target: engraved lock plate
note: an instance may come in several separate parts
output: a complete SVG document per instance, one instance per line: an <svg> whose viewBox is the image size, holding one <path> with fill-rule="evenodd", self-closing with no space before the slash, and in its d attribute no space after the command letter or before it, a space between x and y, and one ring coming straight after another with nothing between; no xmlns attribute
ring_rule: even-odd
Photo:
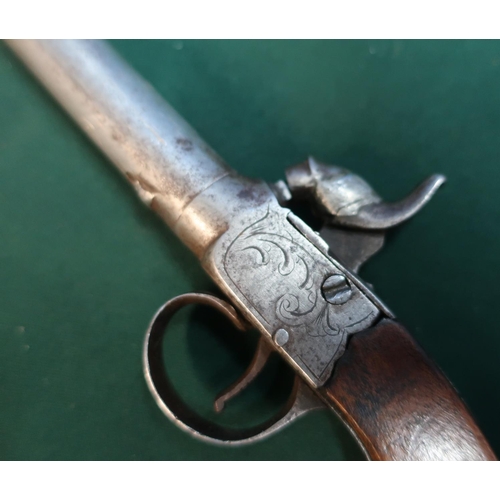
<svg viewBox="0 0 500 500"><path fill-rule="evenodd" d="M294 225L289 220L289 211L272 202L250 218L246 213L219 239L208 253L203 265L228 295L237 303L248 320L271 340L299 370L314 387L321 386L330 376L335 362L344 352L348 336L371 326L379 317L381 308L386 313L385 307L360 280L327 254L327 244L302 222L298 225L293 215ZM343 285L349 291L339 303L332 303L323 292L323 284L333 276L342 276Z"/></svg>

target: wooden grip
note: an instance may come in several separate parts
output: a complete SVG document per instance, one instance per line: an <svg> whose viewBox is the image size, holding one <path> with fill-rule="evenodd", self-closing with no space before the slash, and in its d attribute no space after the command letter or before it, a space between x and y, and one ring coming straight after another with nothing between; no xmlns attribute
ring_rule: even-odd
<svg viewBox="0 0 500 500"><path fill-rule="evenodd" d="M383 320L376 326L352 337L344 354L337 363L332 377L321 390L322 396L340 415L352 430L372 460L496 460L495 455L459 395L448 380L401 325L391 320Z"/></svg>

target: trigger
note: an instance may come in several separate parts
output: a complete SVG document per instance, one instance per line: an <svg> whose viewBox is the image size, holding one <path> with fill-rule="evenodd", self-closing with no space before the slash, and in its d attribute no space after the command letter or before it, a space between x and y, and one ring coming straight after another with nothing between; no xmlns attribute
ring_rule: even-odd
<svg viewBox="0 0 500 500"><path fill-rule="evenodd" d="M237 395L249 385L257 376L262 371L272 352L272 350L268 343L261 337L258 342L257 348L253 358L250 364L241 377L237 380L220 394L216 397L214 404L214 408L217 413L221 412L224 409L225 403Z"/></svg>
<svg viewBox="0 0 500 500"><path fill-rule="evenodd" d="M211 295L199 293L191 293L175 297L162 306L151 322L145 337L143 356L145 378L152 395L163 413L175 424L195 437L208 442L227 445L236 445L255 442L271 435L283 428L299 417L313 410L324 408L323 404L307 385L296 376L294 386L287 402L282 410L274 417L263 423L249 429L234 429L222 427L200 416L185 404L177 393L164 368L162 348L162 340L172 316L184 306L197 303L213 307L230 319L237 328L244 331L248 326L231 304ZM250 365L241 378L219 396L215 402L216 410L221 411L225 402L245 388L260 372L268 359L272 349L262 338L258 344L256 353Z"/></svg>

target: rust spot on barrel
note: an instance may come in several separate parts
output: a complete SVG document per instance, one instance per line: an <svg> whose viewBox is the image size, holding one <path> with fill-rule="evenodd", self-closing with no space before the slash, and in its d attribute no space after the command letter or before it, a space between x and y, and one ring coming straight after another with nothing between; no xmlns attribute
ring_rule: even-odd
<svg viewBox="0 0 500 500"><path fill-rule="evenodd" d="M179 137L175 139L176 143L176 144L180 146L182 150L187 152L192 150L193 148L193 144L191 140L186 138L180 137Z"/></svg>
<svg viewBox="0 0 500 500"><path fill-rule="evenodd" d="M239 199L245 200L249 201L254 199L255 197L254 190L250 188L247 187L239 191L237 195Z"/></svg>

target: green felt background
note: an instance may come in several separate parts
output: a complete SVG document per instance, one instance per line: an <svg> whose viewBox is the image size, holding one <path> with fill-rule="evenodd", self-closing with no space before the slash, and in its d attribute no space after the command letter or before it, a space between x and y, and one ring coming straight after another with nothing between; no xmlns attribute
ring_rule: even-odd
<svg viewBox="0 0 500 500"><path fill-rule="evenodd" d="M500 41L117 41L112 43L231 165L242 173L272 181L282 177L283 169L311 155L345 166L364 176L389 201L400 197L431 172L447 174L449 183L419 216L392 235L383 251L361 273L447 373L467 401L496 451L500 453L500 333L498 316L500 296ZM195 289L213 289L195 260L163 225L135 199L134 192L2 45L0 57L0 459L314 459L349 460L362 458L354 441L333 415L319 413L305 418L277 436L253 446L233 449L215 447L191 439L165 419L148 394L141 372L141 346L145 328L154 311L169 297ZM194 310L178 317L168 344L168 366L181 393L202 412L209 415L211 398L234 379L249 359L251 339L239 347L237 335L223 327L214 332L203 326L207 311ZM281 379L282 366L274 364L250 391L229 407L225 422L250 421L273 410L273 401L282 400L287 381Z"/></svg>

